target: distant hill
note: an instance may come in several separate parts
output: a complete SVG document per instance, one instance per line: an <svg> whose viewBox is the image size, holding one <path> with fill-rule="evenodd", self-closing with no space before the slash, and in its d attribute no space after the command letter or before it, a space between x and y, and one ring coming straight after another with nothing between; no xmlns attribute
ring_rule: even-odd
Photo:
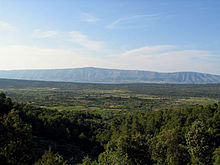
<svg viewBox="0 0 220 165"><path fill-rule="evenodd" d="M220 76L216 75L200 73L192 72L184 72L166 73L152 72L148 71L130 70L108 69L88 67L86 68L62 69L56 69L34 70L20 70L0 71L0 78L14 79L35 80L51 81L74 82L97 83L164 83L185 84L201 84L216 83L220 83Z"/></svg>

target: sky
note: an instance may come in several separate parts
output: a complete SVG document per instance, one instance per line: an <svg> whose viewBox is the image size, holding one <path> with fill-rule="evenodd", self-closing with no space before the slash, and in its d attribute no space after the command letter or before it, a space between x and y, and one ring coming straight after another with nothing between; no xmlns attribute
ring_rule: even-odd
<svg viewBox="0 0 220 165"><path fill-rule="evenodd" d="M220 75L220 0L125 0L18 0L0 0L0 70L39 69L71 68L92 67L137 70L142 70L162 72L174 72L189 71L215 74Z"/></svg>

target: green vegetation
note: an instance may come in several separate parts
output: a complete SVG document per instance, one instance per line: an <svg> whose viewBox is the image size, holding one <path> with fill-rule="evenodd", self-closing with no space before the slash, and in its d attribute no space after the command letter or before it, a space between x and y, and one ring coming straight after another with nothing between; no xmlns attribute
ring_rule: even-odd
<svg viewBox="0 0 220 165"><path fill-rule="evenodd" d="M151 84L131 84L117 85L95 84L61 83L31 81L5 80L6 82L0 81L1 89L4 93L0 93L0 164L63 164L101 165L110 164L123 165L168 164L172 165L185 164L199 164L203 165L210 164L219 165L220 155L220 84L206 85L173 85Z"/></svg>
<svg viewBox="0 0 220 165"><path fill-rule="evenodd" d="M152 111L163 109L179 108L197 105L203 105L217 103L220 97L220 84L202 85L156 84L97 84L75 83L52 82L36 81L14 80L0 79L0 91L5 93L15 101L19 102L28 103L31 105L48 107L60 110L70 110L99 111L100 113L104 110L110 112L124 113L138 110L143 111Z"/></svg>

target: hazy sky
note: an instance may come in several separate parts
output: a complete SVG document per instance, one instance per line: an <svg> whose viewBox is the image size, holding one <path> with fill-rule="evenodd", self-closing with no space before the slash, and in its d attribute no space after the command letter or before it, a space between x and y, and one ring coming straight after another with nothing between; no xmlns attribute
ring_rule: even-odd
<svg viewBox="0 0 220 165"><path fill-rule="evenodd" d="M34 69L65 68L88 67L88 66L110 68L147 70L163 72L192 71L217 74L220 74L220 0L0 0L0 70L11 69Z"/></svg>

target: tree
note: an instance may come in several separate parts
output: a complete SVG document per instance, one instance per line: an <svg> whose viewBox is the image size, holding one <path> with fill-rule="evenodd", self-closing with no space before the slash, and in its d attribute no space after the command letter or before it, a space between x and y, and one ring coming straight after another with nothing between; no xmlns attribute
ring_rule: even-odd
<svg viewBox="0 0 220 165"><path fill-rule="evenodd" d="M103 153L102 153L100 158L99 156L99 161L103 162L103 161L108 164L127 164L125 165L131 164L135 164L139 165L151 163L148 147L148 140L146 136L143 136L139 134L130 136L124 135L126 136L121 135L117 140L113 140L109 142L107 146L107 150Z"/></svg>
<svg viewBox="0 0 220 165"><path fill-rule="evenodd" d="M50 149L46 152L45 153L42 157L41 159L34 163L34 165L66 165L67 163L63 158L62 156L57 153L54 154L51 150L51 147L48 148Z"/></svg>
<svg viewBox="0 0 220 165"><path fill-rule="evenodd" d="M188 150L191 156L192 162L192 163L197 164L207 164L211 162L212 146L211 139L209 134L203 122L199 121L195 121L192 125L191 129L189 131L186 135L186 140L188 148Z"/></svg>
<svg viewBox="0 0 220 165"><path fill-rule="evenodd" d="M99 155L98 160L99 164L102 165L132 165L132 164L129 159L127 154L125 154L120 151L116 151L106 150L106 151Z"/></svg>
<svg viewBox="0 0 220 165"><path fill-rule="evenodd" d="M97 165L99 164L95 161L92 161L91 158L90 159L87 155L86 157L83 158L85 159L83 159L81 164L77 164L80 165Z"/></svg>
<svg viewBox="0 0 220 165"><path fill-rule="evenodd" d="M6 114L2 117L0 117L0 157L6 162L10 164L27 164L31 161L32 157L32 142L31 125L29 125L23 122L19 116L18 112L14 111L12 111L7 114Z"/></svg>
<svg viewBox="0 0 220 165"><path fill-rule="evenodd" d="M158 164L167 164L174 165L187 164L189 157L186 147L182 144L184 142L183 141L180 134L175 130L164 130L157 136L151 139L151 145L152 159Z"/></svg>
<svg viewBox="0 0 220 165"><path fill-rule="evenodd" d="M12 108L12 102L10 98L6 98L6 95L4 93L0 93L0 116L5 114L9 112Z"/></svg>
<svg viewBox="0 0 220 165"><path fill-rule="evenodd" d="M213 165L219 165L220 163L220 146L217 148L216 149L213 153L214 157L213 155Z"/></svg>

